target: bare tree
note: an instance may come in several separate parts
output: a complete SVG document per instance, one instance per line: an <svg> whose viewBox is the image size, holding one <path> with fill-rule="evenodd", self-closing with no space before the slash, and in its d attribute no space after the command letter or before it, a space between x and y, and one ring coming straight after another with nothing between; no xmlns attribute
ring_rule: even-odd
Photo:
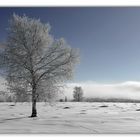
<svg viewBox="0 0 140 140"><path fill-rule="evenodd" d="M65 102L69 101L67 100L67 96L65 96Z"/></svg>
<svg viewBox="0 0 140 140"><path fill-rule="evenodd" d="M9 89L11 93L14 93L13 98L14 96L14 100L15 104L17 102L29 102L30 100L30 96L29 95L31 94L27 94L27 90L23 87L18 86L16 87L17 86L11 87L11 84Z"/></svg>
<svg viewBox="0 0 140 140"><path fill-rule="evenodd" d="M83 91L81 87L76 87L78 86L74 87L74 91L72 92L74 92L73 96L75 101L79 101L78 102L82 101L83 97Z"/></svg>
<svg viewBox="0 0 140 140"><path fill-rule="evenodd" d="M63 93L63 89L65 86L65 85L57 83L54 83L52 80L48 79L47 81L42 83L43 82L40 82L38 87L37 92L39 96L38 95L38 100L41 101L52 103L52 102L56 101L56 100L59 96L59 95Z"/></svg>
<svg viewBox="0 0 140 140"><path fill-rule="evenodd" d="M78 61L78 55L77 51L69 46L64 39L54 39L50 34L50 25L41 23L40 20L33 19L26 16L19 16L14 14L10 21L10 25L8 37L7 41L6 46L2 54L4 62L3 67L5 71L6 69L5 75L6 73L8 83L14 87L15 83L26 89L27 93L31 94L32 98L32 112L31 117L37 117L36 103L38 98L41 93L42 88L45 84L50 82L54 85L59 85L72 78L74 67Z"/></svg>

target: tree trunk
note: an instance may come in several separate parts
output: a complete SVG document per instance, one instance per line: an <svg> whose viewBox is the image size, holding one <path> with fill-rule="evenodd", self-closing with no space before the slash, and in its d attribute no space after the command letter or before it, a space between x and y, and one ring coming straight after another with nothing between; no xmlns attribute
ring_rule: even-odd
<svg viewBox="0 0 140 140"><path fill-rule="evenodd" d="M31 117L37 117L36 102L36 99L33 99L32 102L32 113Z"/></svg>
<svg viewBox="0 0 140 140"><path fill-rule="evenodd" d="M37 117L37 113L36 104L36 95L35 97L36 92L35 88L33 88L32 95L32 113L31 117Z"/></svg>

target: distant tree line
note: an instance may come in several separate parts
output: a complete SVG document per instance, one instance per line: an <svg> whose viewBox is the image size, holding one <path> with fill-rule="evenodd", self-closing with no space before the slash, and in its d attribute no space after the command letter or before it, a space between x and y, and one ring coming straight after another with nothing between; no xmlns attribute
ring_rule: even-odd
<svg viewBox="0 0 140 140"><path fill-rule="evenodd" d="M130 99L114 98L108 98L88 97L89 98L84 97L84 92L82 88L83 87L77 86L75 86L73 90L73 99L68 99L67 96L63 96L65 97L62 99L57 98L59 99L55 99L60 102L117 102L124 103L122 102L129 103L140 103L140 100L136 99ZM15 92L14 90L14 94L8 93L4 91L0 91L0 102L31 102L31 96L29 94L25 94L25 90L21 88L17 88ZM50 93L49 94L49 90L46 90L48 91L48 92L46 95L45 93L46 97L44 96L43 92L41 92L42 94L41 93L38 99L37 102L49 102L49 99L52 100L51 98L54 98L52 93ZM55 94L55 90L52 92ZM52 89L50 90L51 91L52 91ZM55 96L57 95L53 95Z"/></svg>
<svg viewBox="0 0 140 140"><path fill-rule="evenodd" d="M140 100L136 99L129 99L115 98L84 98L84 101L87 102L121 102L121 103L125 102L128 103L126 102L131 103L140 103Z"/></svg>

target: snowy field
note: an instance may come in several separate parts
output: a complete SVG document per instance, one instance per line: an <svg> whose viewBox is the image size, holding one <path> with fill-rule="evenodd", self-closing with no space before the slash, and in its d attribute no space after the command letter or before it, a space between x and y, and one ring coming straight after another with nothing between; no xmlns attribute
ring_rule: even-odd
<svg viewBox="0 0 140 140"><path fill-rule="evenodd" d="M65 103L56 103L51 106L44 103L37 103L38 114L38 118L31 118L27 117L31 114L31 103L18 103L13 107L14 103L0 103L0 133L24 133L28 134L32 133L51 134L86 134L115 133L140 133L140 103L72 103L69 102Z"/></svg>

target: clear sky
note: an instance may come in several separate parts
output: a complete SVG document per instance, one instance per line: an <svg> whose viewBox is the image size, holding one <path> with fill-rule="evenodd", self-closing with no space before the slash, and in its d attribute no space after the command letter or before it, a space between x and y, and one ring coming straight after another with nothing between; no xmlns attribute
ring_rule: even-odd
<svg viewBox="0 0 140 140"><path fill-rule="evenodd" d="M71 47L80 49L81 61L76 70L75 77L75 82L84 81L95 81L101 83L119 82L126 81L140 81L140 8L122 8L113 8L109 7L103 8L104 7L78 8L49 8L42 8L0 8L0 41L2 42L6 39L7 33L8 21L13 13L21 15L25 14L32 18L40 18L42 22L46 23L50 23L52 28L51 33L57 38L64 37L71 46Z"/></svg>

